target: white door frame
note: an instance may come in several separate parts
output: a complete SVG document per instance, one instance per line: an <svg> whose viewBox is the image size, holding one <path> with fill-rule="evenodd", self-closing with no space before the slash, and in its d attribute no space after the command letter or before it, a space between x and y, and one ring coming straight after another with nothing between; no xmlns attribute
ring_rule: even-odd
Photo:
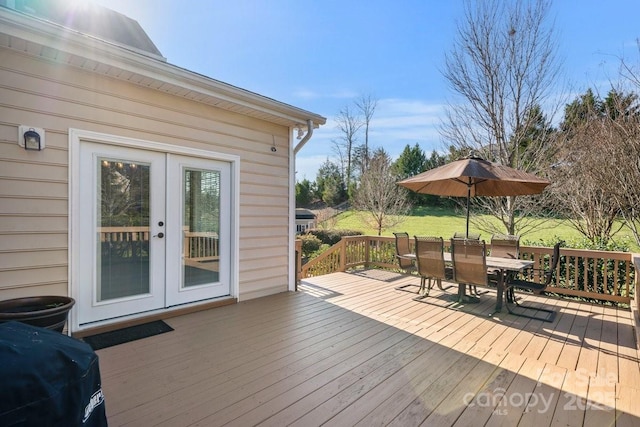
<svg viewBox="0 0 640 427"><path fill-rule="evenodd" d="M80 244L79 228L80 210L80 146L82 141L91 142L156 151L164 153L183 155L228 162L231 168L230 239L230 288L231 296L237 298L239 294L239 207L240 157L228 154L126 137L78 129L69 128L69 184L68 251L69 255L68 259L69 295L78 301L79 291L79 277L78 260ZM88 327L79 325L79 321L75 306L69 317L69 324L72 332L78 331ZM91 327L114 322L107 320L93 323L89 326ZM126 318L135 318L150 314L148 312L141 315L126 316ZM170 307L160 311L171 311Z"/></svg>

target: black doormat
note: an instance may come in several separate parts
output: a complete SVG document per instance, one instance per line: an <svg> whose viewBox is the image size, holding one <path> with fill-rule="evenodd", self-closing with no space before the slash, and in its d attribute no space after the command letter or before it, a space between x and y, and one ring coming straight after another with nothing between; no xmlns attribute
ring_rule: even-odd
<svg viewBox="0 0 640 427"><path fill-rule="evenodd" d="M163 321L160 320L112 331L84 337L83 340L91 346L93 350L97 350L117 345L168 332L173 331L171 327Z"/></svg>

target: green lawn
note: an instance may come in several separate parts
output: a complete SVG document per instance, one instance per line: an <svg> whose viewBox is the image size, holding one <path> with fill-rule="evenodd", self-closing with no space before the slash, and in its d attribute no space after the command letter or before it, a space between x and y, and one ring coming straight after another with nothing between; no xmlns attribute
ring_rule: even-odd
<svg viewBox="0 0 640 427"><path fill-rule="evenodd" d="M406 216L402 222L391 229L383 230L382 236L391 236L394 231L407 231L410 236L417 235L426 235L441 236L446 239L453 235L457 231L464 232L466 227L466 221L464 212L459 212L450 208L439 208L419 208L414 210L410 216ZM568 247L571 242L578 242L582 240L582 235L575 230L567 221L546 218L537 220L539 225L534 232L521 236L521 243L525 245L530 244L540 244L558 239L566 240ZM372 228L367 227L361 213L354 211L348 211L340 214L335 228L342 229L358 230L368 235L377 235L377 231ZM634 252L640 252L640 248L635 243L630 232L624 233L624 229L614 237L616 241L623 242ZM470 223L470 232L481 232L481 238L489 242L491 234L474 228L473 223ZM495 220L487 216L487 219Z"/></svg>

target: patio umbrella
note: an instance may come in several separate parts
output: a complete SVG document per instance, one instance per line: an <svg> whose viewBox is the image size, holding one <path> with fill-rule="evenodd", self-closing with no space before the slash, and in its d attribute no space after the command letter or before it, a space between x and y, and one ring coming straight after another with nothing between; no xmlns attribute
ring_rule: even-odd
<svg viewBox="0 0 640 427"><path fill-rule="evenodd" d="M467 198L466 234L468 237L469 227L469 205L471 197L480 196L507 196L530 195L541 193L550 182L535 175L503 165L491 162L475 157L467 157L424 172L409 178L399 181L398 184L416 193Z"/></svg>

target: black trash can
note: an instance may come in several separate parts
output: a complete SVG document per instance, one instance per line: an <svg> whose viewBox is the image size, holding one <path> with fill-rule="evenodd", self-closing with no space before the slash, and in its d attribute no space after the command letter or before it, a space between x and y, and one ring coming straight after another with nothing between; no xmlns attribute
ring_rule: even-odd
<svg viewBox="0 0 640 427"><path fill-rule="evenodd" d="M88 344L51 330L18 322L12 321L0 324L0 426L107 426L104 397L101 387L98 357Z"/></svg>

